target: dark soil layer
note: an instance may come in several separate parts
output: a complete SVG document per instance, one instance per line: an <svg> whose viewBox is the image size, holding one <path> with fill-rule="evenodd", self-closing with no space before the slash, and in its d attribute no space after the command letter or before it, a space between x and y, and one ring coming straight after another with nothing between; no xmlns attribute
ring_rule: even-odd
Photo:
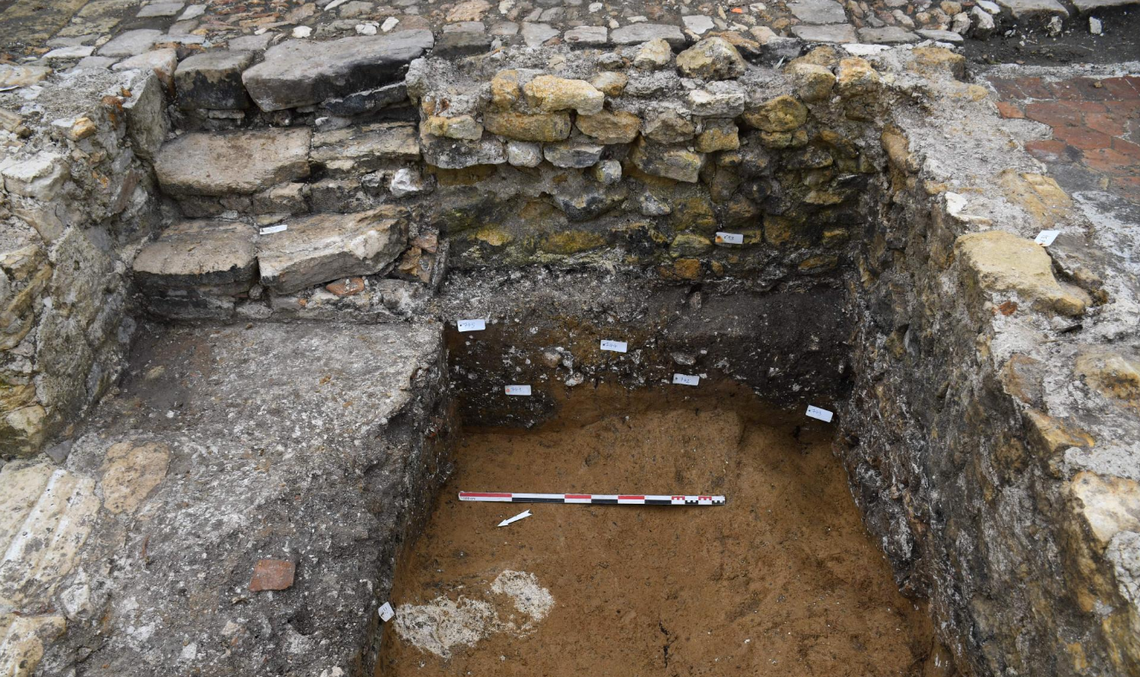
<svg viewBox="0 0 1140 677"><path fill-rule="evenodd" d="M1051 36L1039 26L1016 28L1007 36L1008 29L1000 30L986 40L966 40L962 51L972 62L984 64L1013 63L1035 65L1059 65L1089 63L1104 64L1126 62L1140 59L1140 6L1094 11L1087 15L1075 15L1065 21L1064 29L1058 36ZM1102 35L1092 35L1089 31L1089 16L1100 19L1104 25Z"/></svg>
<svg viewBox="0 0 1140 677"><path fill-rule="evenodd" d="M528 620L503 597L490 592L491 582L505 570L530 573L555 599L551 611L529 629L491 630L475 644L453 646L448 660L412 645L386 624L377 675L829 675L922 675L933 645L931 624L925 610L899 595L884 557L866 533L848 491L844 473L829 449L830 426L763 410L752 403L731 407L751 396L721 397L721 408L686 400L677 390L641 394L622 401L587 401L591 393L576 395L553 422L533 432L493 430L469 432L457 452L457 470L439 498L427 528L398 567L392 601L397 607L464 598L490 601L501 619ZM714 493L728 496L725 507L660 507L459 503L455 494L459 491ZM530 507L533 516L502 529L497 523Z"/></svg>

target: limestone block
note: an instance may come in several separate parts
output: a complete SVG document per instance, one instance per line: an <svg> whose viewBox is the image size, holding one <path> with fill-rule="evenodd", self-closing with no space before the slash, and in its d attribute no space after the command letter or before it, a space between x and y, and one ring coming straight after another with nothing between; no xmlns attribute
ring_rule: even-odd
<svg viewBox="0 0 1140 677"><path fill-rule="evenodd" d="M691 90L686 94L686 99L690 109L694 115L705 117L736 117L742 114L747 104L747 95L741 85L733 81L715 81L707 84L703 87Z"/></svg>
<svg viewBox="0 0 1140 677"><path fill-rule="evenodd" d="M573 139L561 142L544 145L544 158L555 166L562 168L575 168L580 169L590 167L598 162L605 147L601 145L578 139Z"/></svg>
<svg viewBox="0 0 1140 677"><path fill-rule="evenodd" d="M414 123L375 123L368 125L315 133L312 138L311 160L324 166L329 176L366 173L376 170L395 161L419 160L420 146Z"/></svg>
<svg viewBox="0 0 1140 677"><path fill-rule="evenodd" d="M373 36L348 37L326 42L302 40L288 40L267 50L261 63L246 70L242 77L249 95L262 110L273 111L315 104L332 97L341 97L354 92L375 88L394 79L401 69L433 46L434 40L430 29L415 29Z"/></svg>
<svg viewBox="0 0 1140 677"><path fill-rule="evenodd" d="M687 118L674 110L666 110L647 117L643 124L643 135L654 142L665 144L676 144L685 142L693 138L696 132L696 126Z"/></svg>
<svg viewBox="0 0 1140 677"><path fill-rule="evenodd" d="M17 463L5 465L0 474L0 540L5 556L0 565L0 606L17 609L49 607L54 593L65 576L70 573L91 530L100 503L93 480L81 477L48 463Z"/></svg>
<svg viewBox="0 0 1140 677"><path fill-rule="evenodd" d="M66 619L61 615L20 615L5 613L0 615L0 675L19 677L35 674L37 667L42 659L46 646L53 640L63 634L66 628Z"/></svg>
<svg viewBox="0 0 1140 677"><path fill-rule="evenodd" d="M166 476L170 454L168 448L160 443L145 443L137 444L128 441L114 444L107 451L101 471L102 477L100 484L103 496L104 507L113 514L134 512Z"/></svg>
<svg viewBox="0 0 1140 677"><path fill-rule="evenodd" d="M730 120L720 120L718 121L706 121L702 132L696 137L695 149L699 152L706 153L737 149L740 145L737 126Z"/></svg>
<svg viewBox="0 0 1140 677"><path fill-rule="evenodd" d="M45 151L29 159L6 166L2 172L5 190L10 193L49 202L57 193L69 176L68 164L61 155Z"/></svg>
<svg viewBox="0 0 1140 677"><path fill-rule="evenodd" d="M1050 311L1069 316L1078 316L1083 314L1089 302L1087 295L1077 288L1068 285L1062 286L1054 277L1051 259L1044 248L1030 240L1002 231L989 231L962 235L955 241L955 250L977 287L987 292L1012 292L1018 294L1036 309Z"/></svg>
<svg viewBox="0 0 1140 677"><path fill-rule="evenodd" d="M497 72L490 82L491 94L491 102L494 107L503 110L510 108L519 98L519 71L512 69Z"/></svg>
<svg viewBox="0 0 1140 677"><path fill-rule="evenodd" d="M309 173L309 149L312 131L307 127L225 133L194 133L186 134L164 145L157 155L154 166L157 178L164 192L176 197L192 195L205 196L221 196L231 194L249 194L263 190L275 184L307 177Z"/></svg>
<svg viewBox="0 0 1140 677"><path fill-rule="evenodd" d="M642 137L634 147L629 158L639 170L647 174L695 184L698 180L703 159L701 155L683 148L664 146L648 142Z"/></svg>
<svg viewBox="0 0 1140 677"><path fill-rule="evenodd" d="M839 94L845 98L876 93L881 86L881 78L877 72L866 60L856 57L851 57L840 60L837 70L837 89Z"/></svg>
<svg viewBox="0 0 1140 677"><path fill-rule="evenodd" d="M206 109L219 110L248 108L250 102L242 78L242 72L254 62L253 52L242 51L214 50L188 57L179 64L174 76L178 104L185 109Z"/></svg>
<svg viewBox="0 0 1140 677"><path fill-rule="evenodd" d="M581 115L577 116L575 123L581 132L605 144L619 144L632 142L639 132L641 121L636 115L622 111L602 111L593 115Z"/></svg>
<svg viewBox="0 0 1140 677"><path fill-rule="evenodd" d="M482 137L483 127L470 115L462 115L454 117L430 116L423 121L424 133L450 138L459 139L477 140Z"/></svg>
<svg viewBox="0 0 1140 677"><path fill-rule="evenodd" d="M507 143L507 161L512 166L532 168L540 165L543 159L542 148L540 144L512 140Z"/></svg>
<svg viewBox="0 0 1140 677"><path fill-rule="evenodd" d="M153 72L163 85L168 88L172 86L176 70L178 66L178 59L177 50L170 48L165 48L146 52L116 63L112 67L113 71L131 70L135 69L147 72Z"/></svg>
<svg viewBox="0 0 1140 677"><path fill-rule="evenodd" d="M616 45L630 45L643 43L657 39L664 39L675 49L682 47L686 44L686 39L679 26L661 24L641 23L636 23L620 27L611 32L611 42Z"/></svg>
<svg viewBox="0 0 1140 677"><path fill-rule="evenodd" d="M178 289L207 288L221 294L234 294L246 291L252 286L256 276L256 227L238 222L202 220L177 222L166 229L157 239L140 250L133 263L134 279L146 292L157 293Z"/></svg>
<svg viewBox="0 0 1140 677"><path fill-rule="evenodd" d="M707 37L677 56L677 67L683 76L708 80L722 80L740 77L745 72L747 65L735 47L722 37Z"/></svg>
<svg viewBox="0 0 1140 677"><path fill-rule="evenodd" d="M637 68L644 70L658 70L667 67L674 57L671 45L664 39L659 38L644 43L639 49L633 60L633 65Z"/></svg>
<svg viewBox="0 0 1140 677"><path fill-rule="evenodd" d="M824 66L797 59L791 63L785 68L785 72L791 77L795 85L797 95L806 102L814 102L826 100L831 94L832 89L836 82L836 77L829 69Z"/></svg>
<svg viewBox="0 0 1140 677"><path fill-rule="evenodd" d="M508 111L499 113L488 112L484 116L484 125L487 131L507 138L525 141L551 142L567 139L571 131L571 122L569 114L563 112L531 115Z"/></svg>
<svg viewBox="0 0 1140 677"><path fill-rule="evenodd" d="M131 89L133 96L123 102L123 108L125 112L128 134L136 154L145 159L152 160L164 142L169 128L169 122L165 112L165 101L162 82L157 75L145 74L133 82Z"/></svg>
<svg viewBox="0 0 1140 677"><path fill-rule="evenodd" d="M529 106L540 111L551 112L575 110L580 114L593 114L601 112L605 96L589 83L583 80L566 79L548 75L539 75L522 87Z"/></svg>
<svg viewBox="0 0 1140 677"><path fill-rule="evenodd" d="M786 132L794 130L802 126L806 121L808 112L805 106L793 97L787 95L783 95L767 101L755 108L744 113L744 120L748 125L766 132Z"/></svg>
<svg viewBox="0 0 1140 677"><path fill-rule="evenodd" d="M486 137L476 141L433 136L421 134L420 144L424 162L429 165L446 169L462 169L479 165L492 165L505 163L507 159L504 144L498 138Z"/></svg>
<svg viewBox="0 0 1140 677"><path fill-rule="evenodd" d="M1115 535L1123 531L1140 532L1140 483L1125 478L1101 476L1089 471L1083 471L1076 474L1070 481L1070 490L1079 503L1078 509L1086 522L1092 534L1102 548L1106 547Z"/></svg>
<svg viewBox="0 0 1140 677"><path fill-rule="evenodd" d="M393 264L408 245L408 225L406 219L395 217L393 210L382 208L353 214L319 214L289 220L287 231L259 237L258 260L262 285L281 294L293 293L310 286L343 278L376 274Z"/></svg>
<svg viewBox="0 0 1140 677"><path fill-rule="evenodd" d="M1118 402L1123 405L1140 411L1140 361L1119 353L1106 350L1089 349L1081 353L1076 360L1075 373L1082 378L1088 386L1105 396Z"/></svg>
<svg viewBox="0 0 1140 677"><path fill-rule="evenodd" d="M620 96L628 83L628 77L623 74L610 71L603 71L590 80L590 84L607 96L612 97Z"/></svg>

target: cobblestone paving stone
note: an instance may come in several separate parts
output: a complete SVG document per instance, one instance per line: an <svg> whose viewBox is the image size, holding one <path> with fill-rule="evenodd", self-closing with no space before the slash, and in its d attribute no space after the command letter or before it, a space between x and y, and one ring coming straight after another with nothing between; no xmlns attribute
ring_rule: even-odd
<svg viewBox="0 0 1140 677"><path fill-rule="evenodd" d="M1026 142L1026 150L1063 177L1075 169L1093 180L1098 188L1106 190L1134 204L1140 205L1140 76L1098 78L1080 77L1050 82L1036 76L1017 78L992 78L991 83L1001 98L998 107L1003 117L1017 119L1024 118L1050 126L1053 138Z"/></svg>
<svg viewBox="0 0 1140 677"><path fill-rule="evenodd" d="M466 50L486 51L503 44L555 44L566 41L590 48L614 43L611 32L637 24L662 24L682 28L691 41L709 33L729 31L743 39L763 43L772 38L800 35L816 41L906 42L927 39L960 43L963 35L983 39L1013 19L1036 24L1043 30L1057 30L1047 21L1066 18L1079 31L1077 12L1051 0L1046 10L1030 0L1007 0L999 4L985 0L810 0L789 0L700 2L696 0L666 0L662 2L562 0L465 0L458 2L431 0L393 0L388 3L369 0L213 0L197 3L178 0L60 0L46 3L39 0L11 0L0 3L0 61L48 56L59 63L83 55L76 47L101 47L124 32L144 30L157 33L133 34L132 52L165 45L189 51L222 47L234 39L265 36L268 44L291 36L320 40L359 34L368 35L412 28L432 28L439 40L445 31L465 34L443 42L462 42ZM103 60L88 60L83 66L107 66ZM1107 6L1120 0L1095 0ZM471 37L471 33L483 34L485 41ZM118 57L98 50L100 56Z"/></svg>

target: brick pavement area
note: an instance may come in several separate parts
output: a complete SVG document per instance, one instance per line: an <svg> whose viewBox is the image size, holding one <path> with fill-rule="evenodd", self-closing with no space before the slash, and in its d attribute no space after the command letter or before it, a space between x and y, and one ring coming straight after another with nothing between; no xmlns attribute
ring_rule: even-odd
<svg viewBox="0 0 1140 677"><path fill-rule="evenodd" d="M1086 185L1091 184L1140 206L1140 76L1130 76L1100 78L1080 77L1051 81L1038 77L1024 77L1012 79L992 78L991 83L1001 98L998 107L1004 118L1025 118L1048 125L1052 130L1052 139L1026 142L1026 150L1049 166L1052 172L1070 176L1080 174Z"/></svg>

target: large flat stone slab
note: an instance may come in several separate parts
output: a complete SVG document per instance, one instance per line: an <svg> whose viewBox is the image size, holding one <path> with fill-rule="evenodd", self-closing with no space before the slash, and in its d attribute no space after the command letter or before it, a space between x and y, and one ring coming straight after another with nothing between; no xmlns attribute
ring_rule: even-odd
<svg viewBox="0 0 1140 677"><path fill-rule="evenodd" d="M257 229L252 225L239 222L207 220L191 220L172 224L153 242L143 247L136 256L133 266L134 280L145 292L158 293L188 289L211 290L221 294L235 294L248 290L256 279L256 245Z"/></svg>
<svg viewBox="0 0 1140 677"><path fill-rule="evenodd" d="M1068 15L1068 10L1056 0L997 0L1000 6L1011 13L1015 19L1026 19L1043 18L1055 15L1064 17Z"/></svg>
<svg viewBox="0 0 1140 677"><path fill-rule="evenodd" d="M9 464L0 473L0 522L7 554L22 567L3 569L1 588L30 594L10 613L0 613L0 660L24 661L23 669L0 661L1 674L149 677L156 675L353 675L374 660L377 607L387 598L396 551L411 521L422 518L435 483L436 452L427 441L444 423L436 408L443 381L442 342L437 325L244 324L227 327L144 328L116 397L106 400L77 432L67 461ZM276 591L253 591L252 577L260 560L275 560L295 567L293 582Z"/></svg>
<svg viewBox="0 0 1140 677"><path fill-rule="evenodd" d="M1079 12L1084 13L1099 9L1129 5L1136 5L1140 4L1140 0L1074 0L1073 4Z"/></svg>
<svg viewBox="0 0 1140 677"><path fill-rule="evenodd" d="M435 44L430 30L416 29L375 36L349 37L327 42L314 42L306 40L289 40L266 51L263 62L245 71L242 77L250 96L262 110L272 111L316 104L328 98L342 97L355 92L373 89L395 80L401 69L412 60L421 56Z"/></svg>
<svg viewBox="0 0 1140 677"><path fill-rule="evenodd" d="M154 168L162 190L171 196L218 196L255 193L276 184L306 177L309 173L308 157L311 135L309 127L226 133L195 133L187 134L164 145L155 159Z"/></svg>
<svg viewBox="0 0 1140 677"><path fill-rule="evenodd" d="M311 160L324 166L328 175L361 174L373 171L391 162L418 160L420 156L418 134L415 123L377 123L358 127L352 127L315 134L312 141Z"/></svg>
<svg viewBox="0 0 1140 677"><path fill-rule="evenodd" d="M794 35L805 42L814 43L854 43L859 42L854 28L851 24L836 24L832 25L796 25L791 28Z"/></svg>
<svg viewBox="0 0 1140 677"><path fill-rule="evenodd" d="M841 24L847 22L847 16L841 4L832 0L798 0L788 3L788 8L800 21L810 24Z"/></svg>
<svg viewBox="0 0 1140 677"><path fill-rule="evenodd" d="M289 220L285 231L261 236L258 247L258 259L262 285L280 293L292 293L320 283L349 277L375 274L392 264L408 245L408 224L401 214L389 208L379 208L371 211L348 214L320 214Z"/></svg>
<svg viewBox="0 0 1140 677"><path fill-rule="evenodd" d="M638 44L657 39L665 39L675 50L683 47L687 41L679 26L662 24L638 23L620 27L613 30L610 35L611 42L616 45L623 45Z"/></svg>

